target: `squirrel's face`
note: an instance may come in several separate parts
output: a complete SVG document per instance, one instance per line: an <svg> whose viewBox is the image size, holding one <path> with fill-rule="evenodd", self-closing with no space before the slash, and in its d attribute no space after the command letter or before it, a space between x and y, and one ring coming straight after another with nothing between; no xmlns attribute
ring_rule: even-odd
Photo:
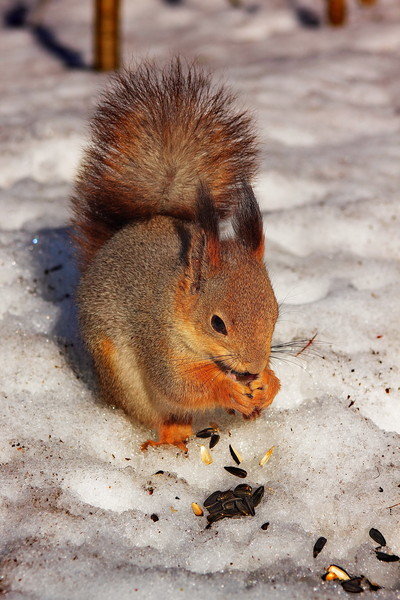
<svg viewBox="0 0 400 600"><path fill-rule="evenodd" d="M251 380L264 370L269 361L271 340L278 313L278 305L264 266L250 256L244 256L242 248L233 253L232 243L221 264L221 270L205 280L194 309L194 323L197 351L215 362L221 369L234 378Z"/></svg>

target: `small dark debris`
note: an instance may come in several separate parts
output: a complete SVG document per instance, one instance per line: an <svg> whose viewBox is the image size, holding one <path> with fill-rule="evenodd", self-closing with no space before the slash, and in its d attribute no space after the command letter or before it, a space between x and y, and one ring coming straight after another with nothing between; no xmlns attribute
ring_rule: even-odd
<svg viewBox="0 0 400 600"><path fill-rule="evenodd" d="M316 558L320 552L321 552L325 545L327 541L328 540L324 537L322 536L318 538L314 545L313 550L313 557Z"/></svg>
<svg viewBox="0 0 400 600"><path fill-rule="evenodd" d="M53 272L57 271L63 268L63 266L62 264L58 264L50 268L48 268L44 270L44 274L46 275Z"/></svg>
<svg viewBox="0 0 400 600"><path fill-rule="evenodd" d="M390 392L390 388L385 388L385 391L388 395Z"/></svg>
<svg viewBox="0 0 400 600"><path fill-rule="evenodd" d="M150 517L153 522L155 522L159 521L159 519L158 515L153 513Z"/></svg>
<svg viewBox="0 0 400 600"><path fill-rule="evenodd" d="M211 449L214 448L219 441L220 440L220 436L218 434L214 433L211 436L209 444L209 448Z"/></svg>
<svg viewBox="0 0 400 600"><path fill-rule="evenodd" d="M376 556L378 560L385 562L396 562L400 560L400 557L396 555L384 553L385 552L376 551Z"/></svg>
<svg viewBox="0 0 400 600"><path fill-rule="evenodd" d="M229 444L229 450L232 457L236 464L239 465L241 461L240 460L238 456L234 450L231 444Z"/></svg>
<svg viewBox="0 0 400 600"><path fill-rule="evenodd" d="M243 469L236 467L229 466L225 466L224 469L231 474L240 478L244 478L247 477L247 472Z"/></svg>
<svg viewBox="0 0 400 600"><path fill-rule="evenodd" d="M384 491L382 487L379 487L378 490L379 492L383 492Z"/></svg>
<svg viewBox="0 0 400 600"><path fill-rule="evenodd" d="M159 470L154 474L156 475L160 474L164 474L164 471L163 470Z"/></svg>
<svg viewBox="0 0 400 600"><path fill-rule="evenodd" d="M265 523L261 525L261 529L265 531L268 529L270 523L268 522Z"/></svg>
<svg viewBox="0 0 400 600"><path fill-rule="evenodd" d="M369 536L380 546L386 546L386 541L383 535L379 530L375 528L371 528L369 531Z"/></svg>

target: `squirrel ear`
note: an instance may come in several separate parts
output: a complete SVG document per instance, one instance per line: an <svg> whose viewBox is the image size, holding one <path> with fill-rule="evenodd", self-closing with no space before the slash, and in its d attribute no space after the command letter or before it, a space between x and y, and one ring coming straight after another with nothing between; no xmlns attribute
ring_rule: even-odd
<svg viewBox="0 0 400 600"><path fill-rule="evenodd" d="M196 219L204 233L205 239L205 246L204 251L210 265L215 268L219 266L220 262L220 249L219 226L219 220L217 211L213 199L209 190L204 183L199 184L196 207Z"/></svg>
<svg viewBox="0 0 400 600"><path fill-rule="evenodd" d="M261 262L263 260L265 245L262 215L257 201L255 197L254 193L250 184L243 181L238 189L238 200L237 209L232 220L232 225L238 241L251 251L254 256Z"/></svg>

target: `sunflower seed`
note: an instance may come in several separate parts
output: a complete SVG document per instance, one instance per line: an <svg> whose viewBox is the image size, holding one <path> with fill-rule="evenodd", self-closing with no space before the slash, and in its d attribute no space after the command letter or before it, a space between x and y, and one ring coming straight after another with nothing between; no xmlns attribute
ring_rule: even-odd
<svg viewBox="0 0 400 600"><path fill-rule="evenodd" d="M384 553L382 552L376 551L376 556L378 560L385 562L396 562L400 560L400 557L396 555Z"/></svg>
<svg viewBox="0 0 400 600"><path fill-rule="evenodd" d="M344 581L350 580L350 577L346 571L340 567L336 565L330 565L327 569L327 574L331 573L335 575L339 580Z"/></svg>
<svg viewBox="0 0 400 600"><path fill-rule="evenodd" d="M190 504L193 512L196 516L203 516L204 513L200 505L194 502Z"/></svg>
<svg viewBox="0 0 400 600"><path fill-rule="evenodd" d="M210 439L209 446L210 449L214 448L219 441L220 440L220 436L218 434L214 433L213 433Z"/></svg>
<svg viewBox="0 0 400 600"><path fill-rule="evenodd" d="M254 492L251 498L252 503L254 507L257 507L260 503L263 497L264 493L264 486L259 486Z"/></svg>
<svg viewBox="0 0 400 600"><path fill-rule="evenodd" d="M201 459L204 464L208 465L212 463L213 461L212 456L209 450L203 445L200 448Z"/></svg>
<svg viewBox="0 0 400 600"><path fill-rule="evenodd" d="M267 522L261 525L261 529L265 531L267 530L269 526L269 522Z"/></svg>
<svg viewBox="0 0 400 600"><path fill-rule="evenodd" d="M319 537L315 543L313 549L313 557L316 558L320 552L321 552L325 545L327 541L328 540L324 537Z"/></svg>
<svg viewBox="0 0 400 600"><path fill-rule="evenodd" d="M203 504L205 508L208 508L213 505L219 501L222 495L222 493L221 491L217 491L215 492L214 492L209 496L207 498L204 502Z"/></svg>
<svg viewBox="0 0 400 600"><path fill-rule="evenodd" d="M341 583L343 589L348 592L355 593L359 593L364 591L360 584L361 582L361 578L352 578Z"/></svg>
<svg viewBox="0 0 400 600"><path fill-rule="evenodd" d="M225 518L226 515L223 513L216 513L218 514L213 514L207 515L207 520L209 525L222 519Z"/></svg>
<svg viewBox="0 0 400 600"><path fill-rule="evenodd" d="M378 530L372 527L369 531L369 536L380 546L386 546L386 541L382 533Z"/></svg>
<svg viewBox="0 0 400 600"><path fill-rule="evenodd" d="M379 585L373 582L372 582L366 578L365 579L365 583L370 587L368 588L372 591L376 591L383 588Z"/></svg>
<svg viewBox="0 0 400 600"><path fill-rule="evenodd" d="M235 487L234 492L235 495L242 498L242 497L251 496L252 494L252 488L250 485L246 484L239 484L239 485Z"/></svg>
<svg viewBox="0 0 400 600"><path fill-rule="evenodd" d="M243 469L236 467L228 466L226 466L223 468L231 474L240 478L244 478L247 477L247 472Z"/></svg>
<svg viewBox="0 0 400 600"><path fill-rule="evenodd" d="M245 497L242 501L246 506L246 508L248 512L247 514L250 514L251 516L255 516L254 504L253 503L252 498Z"/></svg>
<svg viewBox="0 0 400 600"><path fill-rule="evenodd" d="M230 454L237 465L239 465L242 461L243 460L239 452L232 447L232 445L229 445Z"/></svg>
<svg viewBox="0 0 400 600"><path fill-rule="evenodd" d="M215 429L211 427L209 427L197 432L196 435L196 437L201 438L208 438L212 436L215 431Z"/></svg>
<svg viewBox="0 0 400 600"><path fill-rule="evenodd" d="M262 466L268 462L273 452L274 452L275 446L272 446L263 456L260 460L259 463L260 466Z"/></svg>

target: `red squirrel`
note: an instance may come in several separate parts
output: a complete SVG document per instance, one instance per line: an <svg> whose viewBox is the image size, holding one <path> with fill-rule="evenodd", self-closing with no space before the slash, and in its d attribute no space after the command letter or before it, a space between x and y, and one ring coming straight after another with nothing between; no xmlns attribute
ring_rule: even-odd
<svg viewBox="0 0 400 600"><path fill-rule="evenodd" d="M92 140L85 154L72 199L74 213L73 228L82 274L77 295L82 335L94 360L103 399L124 409L132 419L158 431L158 440L144 442L143 447L170 443L186 451L186 442L192 433L192 414L217 407L241 413L245 418L256 418L273 400L281 384L269 366L271 339L278 314L278 305L263 261L264 241L262 217L250 183L257 166L257 146L250 117L235 107L235 97L222 86L214 86L209 74L196 67L185 67L176 59L162 70L149 63L117 74L100 101L91 122ZM230 222L232 234L222 235L221 222Z"/></svg>

